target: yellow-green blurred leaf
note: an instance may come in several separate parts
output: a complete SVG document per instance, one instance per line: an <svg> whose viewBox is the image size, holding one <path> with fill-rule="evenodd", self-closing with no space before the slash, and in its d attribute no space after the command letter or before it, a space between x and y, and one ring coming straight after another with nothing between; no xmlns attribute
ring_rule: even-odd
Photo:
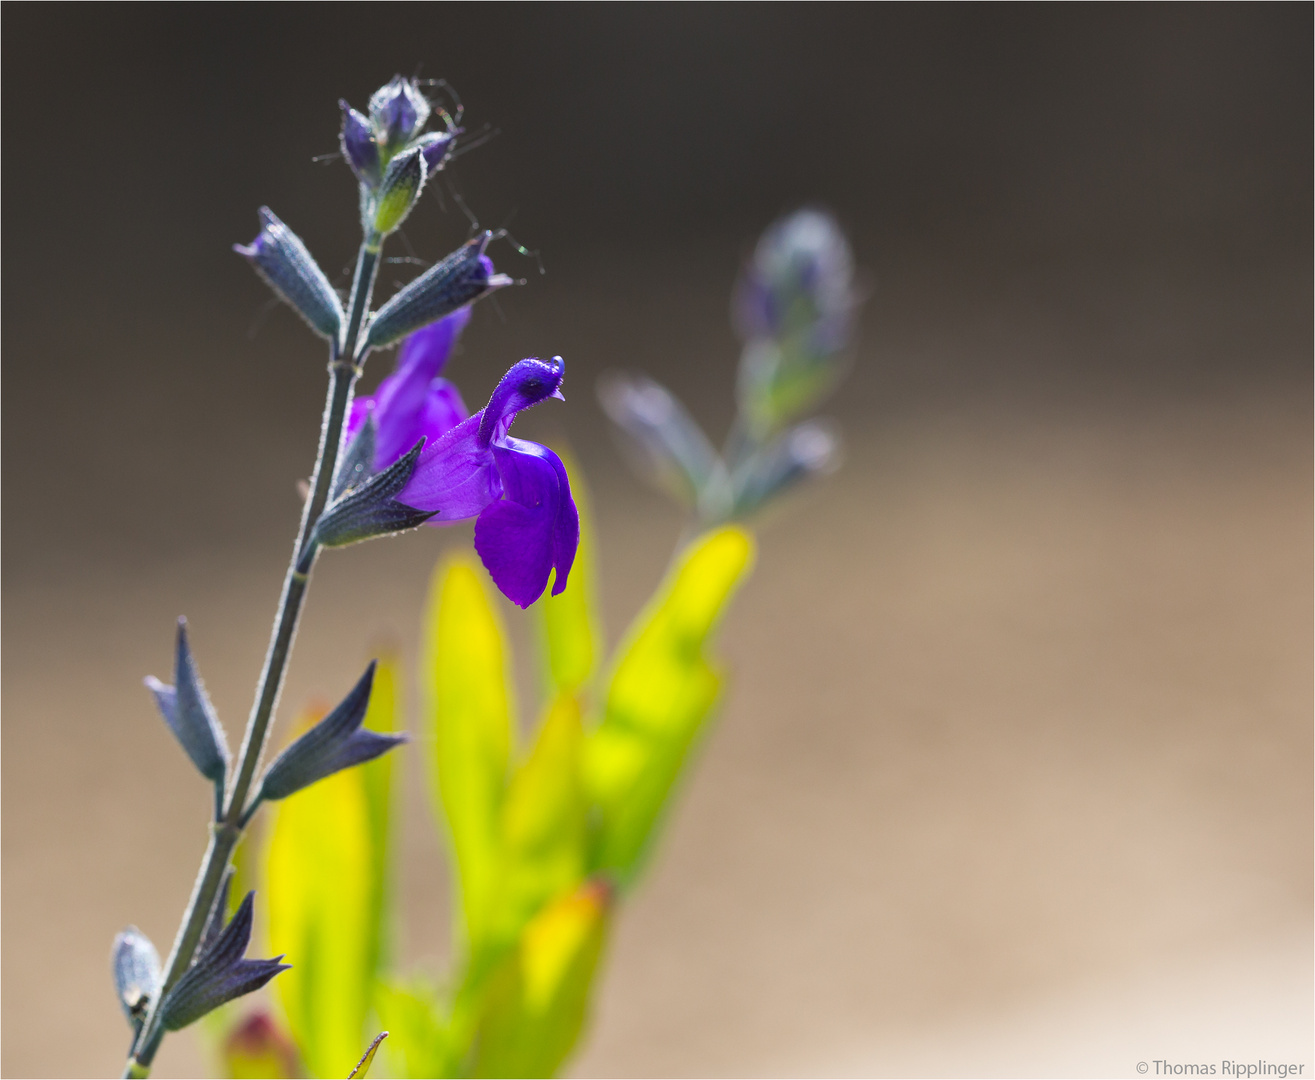
<svg viewBox="0 0 1315 1080"><path fill-rule="evenodd" d="M446 1022L435 991L426 985L382 982L377 989L376 1004L381 1022L391 1034L383 1053L392 1074L409 1077L437 1077L450 1075L449 1042Z"/></svg>
<svg viewBox="0 0 1315 1080"><path fill-rule="evenodd" d="M699 735L718 698L721 678L705 654L706 643L735 589L751 565L754 549L752 537L740 527L726 526L696 539L684 552L657 595L633 625L619 651L608 690L602 723L587 736L584 758L585 785L590 798L601 810L591 869L607 872L626 884L639 869L693 741Z"/></svg>
<svg viewBox="0 0 1315 1080"><path fill-rule="evenodd" d="M577 693L588 684L595 670L602 640L596 602L596 570L589 494L580 471L568 454L561 455L567 469L573 498L580 518L580 541L565 590L558 596L547 594L532 609L536 618L545 683L551 698L562 692Z"/></svg>
<svg viewBox="0 0 1315 1080"><path fill-rule="evenodd" d="M490 934L501 870L501 809L511 751L513 726L504 632L483 580L483 572L469 557L458 557L441 564L435 571L425 623L426 639L422 672L427 698L426 723L434 733L437 787L453 847L459 881L460 924L471 950L478 949Z"/></svg>
<svg viewBox="0 0 1315 1080"><path fill-rule="evenodd" d="M289 1080L302 1075L295 1046L290 1039L276 1024L266 1011L261 1010L248 1015L223 1038L220 1047L220 1058L223 1075L234 1080Z"/></svg>
<svg viewBox="0 0 1315 1080"><path fill-rule="evenodd" d="M388 753L358 767L362 779L367 805L371 863L370 878L370 926L368 967L375 975L387 961L391 942L390 898L392 885L389 860L393 796L394 754ZM403 713L400 695L400 665L397 655L387 651L378 659L370 700L362 726L386 734L403 728Z"/></svg>
<svg viewBox="0 0 1315 1080"><path fill-rule="evenodd" d="M514 773L509 784L503 810L505 869L503 895L507 922L503 934L515 938L526 921L550 899L579 883L585 870L586 812L580 766L584 733L577 699L565 692L552 705L542 723L530 755Z"/></svg>
<svg viewBox="0 0 1315 1080"><path fill-rule="evenodd" d="M264 901L267 907L269 947L275 954L284 953L292 967L275 984L275 992L311 1076L345 1076L360 1056L372 987L372 884L374 872L369 811L362 769L349 769L324 779L277 804L266 854Z"/></svg>
<svg viewBox="0 0 1315 1080"><path fill-rule="evenodd" d="M556 1074L575 1045L585 1022L591 984L605 939L612 899L608 886L591 881L547 906L526 926L518 946L489 980L474 1049L473 1074L480 1077L548 1077Z"/></svg>

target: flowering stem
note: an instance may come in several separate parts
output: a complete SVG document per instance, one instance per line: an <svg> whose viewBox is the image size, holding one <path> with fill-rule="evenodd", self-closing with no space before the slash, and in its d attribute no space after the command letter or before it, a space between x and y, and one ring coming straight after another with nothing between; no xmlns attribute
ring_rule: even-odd
<svg viewBox="0 0 1315 1080"><path fill-rule="evenodd" d="M164 1032L160 1019L160 1004L191 964L232 855L251 813L246 803L267 738L270 723L281 689L315 555L308 545L309 534L328 501L341 447L343 427L363 356L358 344L379 264L382 237L370 233L360 247L352 288L347 325L341 344L335 341L330 349L330 378L310 496L304 508L296 544L285 579L278 614L239 757L239 766L221 817L212 827L210 841L169 958L162 985L151 1005L125 1069L124 1077L147 1077Z"/></svg>

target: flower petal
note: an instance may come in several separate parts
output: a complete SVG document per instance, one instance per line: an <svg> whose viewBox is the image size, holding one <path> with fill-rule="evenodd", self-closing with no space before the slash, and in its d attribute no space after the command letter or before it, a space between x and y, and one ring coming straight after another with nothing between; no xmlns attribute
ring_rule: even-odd
<svg viewBox="0 0 1315 1080"><path fill-rule="evenodd" d="M558 494L552 527L553 565L556 571L552 594L559 595L565 588L579 542L579 517L570 490L569 478L562 460L551 450L539 444L514 438L506 438L503 445L523 456L531 456L547 462L553 469L558 481Z"/></svg>
<svg viewBox="0 0 1315 1080"><path fill-rule="evenodd" d="M556 455L536 444L507 439L508 445L491 448L503 483L505 497L487 507L476 521L474 542L476 551L501 591L522 608L528 607L544 592L550 572L557 566L560 580L563 567L568 571L575 552L573 543L558 558L559 539L566 542L574 517L573 503L566 520L561 522L564 498L569 503L569 489L564 489L557 467ZM578 537L578 519L573 528Z"/></svg>
<svg viewBox="0 0 1315 1080"><path fill-rule="evenodd" d="M439 525L474 517L502 494L502 485L488 448L479 442L478 429L481 414L477 413L453 428L437 440L426 445L407 484L395 497L398 501L420 510L436 512L427 524Z"/></svg>
<svg viewBox="0 0 1315 1080"><path fill-rule="evenodd" d="M469 414L458 388L447 379L437 378L431 383L420 420L420 434L426 437L428 442L433 442L467 418Z"/></svg>
<svg viewBox="0 0 1315 1080"><path fill-rule="evenodd" d="M431 443L466 416L465 406L455 388L439 376L457 339L469 320L470 310L462 309L410 335L402 346L395 371L384 379L374 395L353 401L347 431L349 437L360 427L368 413L373 412L377 430L374 469L383 469L394 462L423 436Z"/></svg>

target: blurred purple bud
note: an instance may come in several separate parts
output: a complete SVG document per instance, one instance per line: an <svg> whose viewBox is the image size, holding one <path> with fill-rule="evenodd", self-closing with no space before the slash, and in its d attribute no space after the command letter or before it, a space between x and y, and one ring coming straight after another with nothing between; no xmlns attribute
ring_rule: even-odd
<svg viewBox="0 0 1315 1080"><path fill-rule="evenodd" d="M844 345L855 301L853 257L843 232L832 216L817 209L803 209L773 224L764 232L742 277L736 303L737 325L746 339L803 333L822 336L819 346L833 350Z"/></svg>
<svg viewBox="0 0 1315 1080"><path fill-rule="evenodd" d="M339 297L300 239L265 206L258 211L263 227L251 245L234 245L233 250L248 260L269 286L319 334L333 341L338 340L343 320Z"/></svg>
<svg viewBox="0 0 1315 1080"><path fill-rule="evenodd" d="M374 348L387 347L407 335L513 282L510 277L495 272L492 262L484 253L494 234L486 230L433 266L390 298L372 317L365 336L367 345Z"/></svg>
<svg viewBox="0 0 1315 1080"><path fill-rule="evenodd" d="M772 225L762 237L738 285L735 304L738 329L745 342L737 379L737 395L742 422L759 442L811 408L833 389L844 374L857 301L853 282L854 270L850 247L836 222L825 212L805 208Z"/></svg>
<svg viewBox="0 0 1315 1080"><path fill-rule="evenodd" d="M292 1078L306 1076L291 1038L275 1022L267 1011L260 1010L250 1014L235 1027L229 1030L220 1047L220 1057L223 1063L223 1075L235 1077Z"/></svg>
<svg viewBox="0 0 1315 1080"><path fill-rule="evenodd" d="M259 989L281 971L292 966L280 963L282 956L266 960L249 960L244 958L252 930L252 910L254 893L248 893L229 924L179 980L165 998L161 1007L161 1019L165 1029L173 1031L182 1029L229 1001Z"/></svg>

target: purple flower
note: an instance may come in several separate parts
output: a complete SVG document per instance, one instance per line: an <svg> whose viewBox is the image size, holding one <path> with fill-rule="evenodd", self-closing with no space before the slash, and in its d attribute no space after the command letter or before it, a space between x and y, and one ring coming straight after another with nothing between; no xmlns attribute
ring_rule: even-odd
<svg viewBox="0 0 1315 1080"><path fill-rule="evenodd" d="M475 517L475 548L500 591L524 609L542 594L554 569L553 596L564 591L579 540L579 523L564 465L552 451L535 443L510 437L508 431L518 412L550 397L562 398L560 387L564 374L564 361L558 356L547 362L533 357L515 364L494 390L488 405L425 446L408 483L396 496L397 501L434 515L426 524L441 525Z"/></svg>
<svg viewBox="0 0 1315 1080"><path fill-rule="evenodd" d="M456 387L441 375L453 347L470 318L468 306L412 334L400 349L395 371L383 380L374 394L353 400L347 427L349 440L363 425L367 417L372 416L375 423L375 447L373 470L378 471L393 463L423 436L430 444L466 418L469 413Z"/></svg>

